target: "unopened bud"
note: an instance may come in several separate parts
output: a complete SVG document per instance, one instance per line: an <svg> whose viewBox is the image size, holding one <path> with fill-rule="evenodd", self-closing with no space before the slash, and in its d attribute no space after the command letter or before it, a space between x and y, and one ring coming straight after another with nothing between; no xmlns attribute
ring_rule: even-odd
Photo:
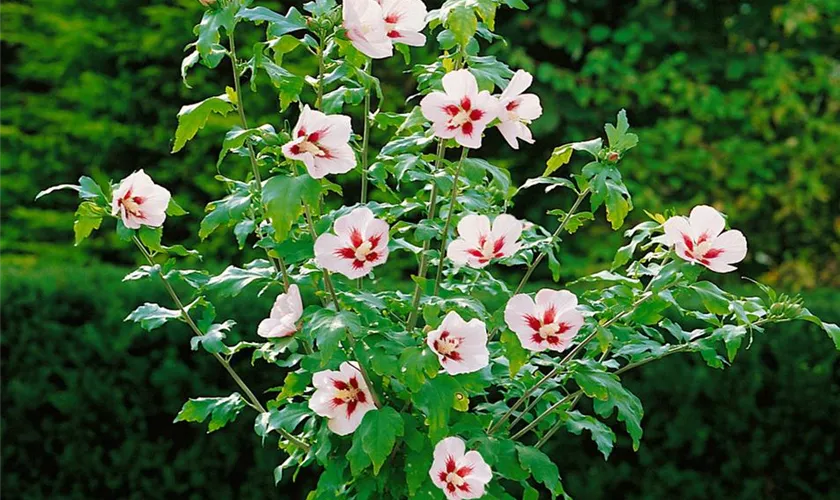
<svg viewBox="0 0 840 500"><path fill-rule="evenodd" d="M617 162L618 161L620 157L619 153L615 152L609 152L607 156L607 160L613 163Z"/></svg>
<svg viewBox="0 0 840 500"><path fill-rule="evenodd" d="M198 0L201 5L205 7L209 7L214 6L217 2L217 0Z"/></svg>

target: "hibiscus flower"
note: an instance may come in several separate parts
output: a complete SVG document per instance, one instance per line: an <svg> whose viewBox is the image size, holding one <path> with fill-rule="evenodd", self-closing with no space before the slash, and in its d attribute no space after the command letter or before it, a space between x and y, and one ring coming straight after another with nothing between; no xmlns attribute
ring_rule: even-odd
<svg viewBox="0 0 840 500"><path fill-rule="evenodd" d="M338 371L326 370L318 372L313 375L313 384L316 390L310 399L308 404L310 409L319 415L328 418L328 428L333 432L339 435L348 435L356 430L367 412L375 409L370 391L363 378L356 362L343 362L340 366Z"/></svg>
<svg viewBox="0 0 840 500"><path fill-rule="evenodd" d="M343 22L347 37L356 49L368 56L375 59L386 58L393 54L392 42L387 33L382 6L375 0L344 0L342 8Z"/></svg>
<svg viewBox="0 0 840 500"><path fill-rule="evenodd" d="M479 92L476 79L468 70L464 69L447 73L442 80L444 92L433 92L425 96L420 103L422 113L432 124L436 136L445 139L454 138L461 146L478 149L481 145L482 135L488 123L498 116L499 106L498 100L486 91Z"/></svg>
<svg viewBox="0 0 840 500"><path fill-rule="evenodd" d="M434 452L434 460L429 472L431 479L436 486L442 489L448 500L473 499L484 496L486 486L492 478L492 471L479 453L473 450L466 452L466 447L464 441L457 437L448 437L439 442L436 446Z"/></svg>
<svg viewBox="0 0 840 500"><path fill-rule="evenodd" d="M394 43L401 43L412 46L424 46L427 38L421 32L426 25L427 8L422 0L379 0L382 9L386 35Z"/></svg>
<svg viewBox="0 0 840 500"><path fill-rule="evenodd" d="M510 146L515 149L519 149L518 138L530 144L534 142L531 132L528 126L532 121L540 117L542 113L539 97L531 93L523 93L531 84L533 80L532 75L520 69L514 75L499 98L500 105L498 117L500 122L496 126Z"/></svg>
<svg viewBox="0 0 840 500"><path fill-rule="evenodd" d="M341 115L328 115L305 106L293 131L293 139L281 147L286 158L303 161L310 176L316 179L322 178L329 174L339 174L348 172L356 166L356 156L349 143L350 137L352 133L350 117Z"/></svg>
<svg viewBox="0 0 840 500"><path fill-rule="evenodd" d="M314 249L316 262L319 266L332 272L336 272L352 279L359 278L368 274L374 267L384 263L388 256L389 226L385 221L375 218L372 212L366 207L359 207L349 213L336 219L333 227L335 234L326 233L319 236L315 243Z"/></svg>
<svg viewBox="0 0 840 500"><path fill-rule="evenodd" d="M271 310L269 318L262 320L258 327L258 335L267 338L288 337L298 330L297 323L302 316L303 308L301 297L297 285L292 284L286 293L282 293L277 297Z"/></svg>
<svg viewBox="0 0 840 500"><path fill-rule="evenodd" d="M556 291L548 289L542 289L536 295L536 303L528 294L519 294L512 297L508 302L505 309L505 321L508 326L518 337L522 345L526 349L537 352L549 349L557 351L568 349L584 322L583 316L577 309L577 297L567 290Z"/></svg>
<svg viewBox="0 0 840 500"><path fill-rule="evenodd" d="M743 234L737 230L724 231L725 221L722 215L712 207L704 205L700 205L693 208L688 218L680 216L671 217L664 225L665 235L668 244L674 246L677 254L683 259L694 263L698 263L716 272L725 273L737 269L730 264L738 263L745 258L747 250L747 243Z"/></svg>
<svg viewBox="0 0 840 500"><path fill-rule="evenodd" d="M142 226L157 227L161 226L166 218L166 210L171 198L170 191L154 183L150 177L141 169L122 180L119 185L114 191L112 201L112 215L119 215L127 228L138 229Z"/></svg>
<svg viewBox="0 0 840 500"><path fill-rule="evenodd" d="M508 257L516 253L522 245L518 241L522 231L522 223L512 216L506 214L502 214L496 217L491 227L489 217L482 215L470 214L461 219L457 227L459 238L449 244L447 250L447 257L458 265L467 265L474 268L483 268L492 260Z"/></svg>
<svg viewBox="0 0 840 500"><path fill-rule="evenodd" d="M466 322L456 312L452 311L447 314L438 329L429 332L427 338L427 344L437 355L444 370L451 375L475 372L489 365L489 352L487 348L487 335L485 324L476 318Z"/></svg>

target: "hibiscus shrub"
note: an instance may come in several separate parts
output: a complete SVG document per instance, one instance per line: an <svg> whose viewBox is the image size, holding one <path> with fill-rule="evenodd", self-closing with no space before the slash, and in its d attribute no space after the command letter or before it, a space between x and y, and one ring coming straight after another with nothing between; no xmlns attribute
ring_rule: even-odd
<svg viewBox="0 0 840 500"><path fill-rule="evenodd" d="M214 275L180 264L198 251L163 243L162 226L167 216L185 215L166 189L139 170L115 185L101 186L89 178L48 189L74 188L82 198L73 224L77 242L86 238L106 220L115 220L118 236L134 242L148 263L127 275L126 280L159 279L171 296L175 309L147 302L126 317L148 329L179 319L193 331L192 348L214 355L242 392L189 399L175 421L206 422L216 432L247 409L256 411L255 433L289 453L274 475L316 464L324 470L310 498L441 498L538 498L540 486L554 496L565 495L557 467L540 449L559 429L589 433L606 459L617 437L604 421L616 413L637 448L642 435L642 402L620 384L622 372L675 353L698 352L711 367L722 368L769 323L801 319L817 323L840 345L840 329L813 316L798 300L756 283L760 297L729 294L701 276L706 272L731 272L747 253L746 239L714 208L698 205L688 217L658 215L626 232L629 242L618 250L611 268L566 285L578 291L542 289L534 295L523 293L533 270L545 260L557 271L556 246L605 207L606 219L618 230L633 205L619 168L624 155L638 143L623 111L605 128L607 137L557 146L542 175L515 189L506 170L469 154L479 149L485 135L499 134L514 148L533 142L528 125L542 114L539 97L526 92L532 78L479 51L499 39L492 32L497 7L527 8L519 0L450 0L428 14L422 0L348 0L341 6L319 0L281 14L243 0L201 0L207 8L181 70L184 74L197 63L214 69L227 59L233 70L232 88L180 110L173 151L181 150L213 114L236 116L238 123L225 135L219 162L230 152L248 158L253 169L247 180L218 176L230 195L209 204L198 235L204 238L230 227L239 246L251 245L265 252L265 257ZM400 114L370 109L383 96L370 59L390 57L395 49L410 61L409 45L425 45L427 23L443 54L432 64L412 67L423 99ZM278 294L273 308L250 340L230 345L224 339L236 322L217 318L211 298L237 295L247 291ZM240 79L264 70L279 93L280 112L297 120L295 127L248 126ZM559 221L553 232L505 213L513 203L538 190L570 189L577 197L571 208L553 210ZM381 285L376 268L387 264L390 252L407 252L417 259L409 294ZM243 359L286 376L265 404L232 366ZM361 173L360 204L325 210L324 199L342 195L342 188L327 178L356 170ZM238 59L233 30L252 23L265 28L266 41L255 44L250 60ZM281 66L284 53L308 50L318 60L318 75L295 75ZM344 108L360 105L364 110L361 136L355 134ZM374 126L393 135L378 152L371 151L369 136ZM589 159L578 174L557 175L576 153ZM515 287L493 275L500 265L523 273ZM593 399L593 416L574 409L582 397ZM317 291L318 301L304 305L299 288ZM191 287L192 297L179 297L171 282ZM369 201L369 183L377 190L377 202Z"/></svg>

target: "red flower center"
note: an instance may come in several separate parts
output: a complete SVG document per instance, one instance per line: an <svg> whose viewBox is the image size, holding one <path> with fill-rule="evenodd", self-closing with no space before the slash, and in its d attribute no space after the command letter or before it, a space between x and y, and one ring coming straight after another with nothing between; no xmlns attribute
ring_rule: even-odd
<svg viewBox="0 0 840 500"><path fill-rule="evenodd" d="M359 386L358 381L355 376L350 378L347 382L340 380L332 380L333 385L336 390L332 402L335 407L346 405L346 414L348 418L354 413L359 403L364 403L368 400L365 392Z"/></svg>
<svg viewBox="0 0 840 500"><path fill-rule="evenodd" d="M382 235L374 235L365 240L359 229L355 228L351 231L350 240L350 246L339 248L336 252L337 256L353 261L352 264L355 269L360 269L368 262L374 262L379 259L380 253L375 250L381 241Z"/></svg>
<svg viewBox="0 0 840 500"><path fill-rule="evenodd" d="M437 352L443 356L443 361L446 362L447 360L460 361L462 358L461 354L457 350L464 338L459 337L453 337L447 330L441 333L438 339L433 342L433 346L436 352Z"/></svg>
<svg viewBox="0 0 840 500"><path fill-rule="evenodd" d="M572 327L564 322L559 323L555 323L556 315L556 308L552 305L543 312L542 319L526 313L523 317L527 324L534 332L531 337L532 341L539 344L544 342L550 345L556 345L560 343L560 336Z"/></svg>
<svg viewBox="0 0 840 500"><path fill-rule="evenodd" d="M451 493L458 491L465 493L470 493L470 487L465 478L472 472L472 468L468 466L457 467L457 463L453 457L449 456L446 462L446 468L438 473L439 480L446 484L446 489Z"/></svg>

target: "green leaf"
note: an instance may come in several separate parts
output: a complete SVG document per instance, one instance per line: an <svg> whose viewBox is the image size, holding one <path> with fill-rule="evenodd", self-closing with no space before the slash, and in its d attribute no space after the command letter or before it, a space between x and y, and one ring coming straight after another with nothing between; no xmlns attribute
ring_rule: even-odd
<svg viewBox="0 0 840 500"><path fill-rule="evenodd" d="M181 216L188 214L188 212L184 209L176 202L174 198L170 198L169 204L167 206L166 211L166 215L174 217Z"/></svg>
<svg viewBox="0 0 840 500"><path fill-rule="evenodd" d="M529 473L521 465L517 457L516 446L513 440L489 436L481 438L478 448L478 451L491 467L493 471L508 479L516 481L521 481L529 478Z"/></svg>
<svg viewBox="0 0 840 500"><path fill-rule="evenodd" d="M296 177L276 176L266 181L263 187L262 200L266 207L266 215L270 218L275 231L275 240L281 242L286 239L293 225L299 218L303 212L303 203L312 206L317 204L320 196L321 188L319 183L308 175L304 174Z"/></svg>
<svg viewBox="0 0 840 500"><path fill-rule="evenodd" d="M374 475L377 475L394 447L397 437L404 436L404 423L402 417L394 408L387 406L380 409L367 412L364 417L359 427L354 434L354 441L360 440L364 451L371 459Z"/></svg>
<svg viewBox="0 0 840 500"><path fill-rule="evenodd" d="M571 411L567 413L566 427L573 434L580 435L584 429L589 431L593 440L596 444L598 449L607 461L613 448L616 438L614 432L604 423L591 416L585 415L577 411Z"/></svg>
<svg viewBox="0 0 840 500"><path fill-rule="evenodd" d="M426 423L429 427L429 437L434 443L447 436L448 429L448 420L455 400L455 396L461 386L449 375L439 375L426 383L412 398L416 406L426 416Z"/></svg>
<svg viewBox="0 0 840 500"><path fill-rule="evenodd" d="M446 19L446 26L454 35L456 40L461 46L465 46L477 31L478 23L475 15L472 9L463 5L459 5L452 9Z"/></svg>
<svg viewBox="0 0 840 500"><path fill-rule="evenodd" d="M227 94L223 94L218 96L208 98L198 103L183 106L178 113L178 126L175 133L175 140L173 145L172 154L182 149L187 141L191 140L196 134L206 123L211 113L217 113L224 116L234 108L233 104Z"/></svg>
<svg viewBox="0 0 840 500"><path fill-rule="evenodd" d="M235 266L229 266L221 273L208 281L206 287L223 297L232 297L238 295L244 288L253 283L258 282L269 282L274 274L274 267L265 260L259 259L249 264L244 268L240 268Z"/></svg>
<svg viewBox="0 0 840 500"><path fill-rule="evenodd" d="M550 157L546 163L547 167L542 176L547 177L549 176L558 169L570 161L574 150L571 144L565 144L554 149Z"/></svg>
<svg viewBox="0 0 840 500"><path fill-rule="evenodd" d="M254 232L256 227L256 221L249 219L245 219L235 225L234 230L234 234L237 240L238 245L240 249L243 249L247 240L248 236Z"/></svg>
<svg viewBox="0 0 840 500"><path fill-rule="evenodd" d="M255 136L270 135L276 135L275 129L268 123L257 128L243 129L240 127L235 127L226 133L224 141L219 156L217 166L221 164L227 153L229 151L242 147L248 139Z"/></svg>
<svg viewBox="0 0 840 500"><path fill-rule="evenodd" d="M346 455L350 465L350 470L353 477L359 477L366 468L371 465L371 460L369 456L365 451L361 440L356 440L355 435L350 449Z"/></svg>
<svg viewBox="0 0 840 500"><path fill-rule="evenodd" d="M303 77L297 76L274 62L271 58L264 54L262 48L265 44L258 43L256 46L253 60L252 75L252 89L255 88L255 80L256 68L262 68L268 75L272 83L278 89L281 108L282 112L293 102L297 102L302 91L305 81Z"/></svg>
<svg viewBox="0 0 840 500"><path fill-rule="evenodd" d="M155 329L170 320L179 318L181 315L180 311L165 308L155 303L145 303L137 308L126 317L124 321L129 321L139 322L142 328L148 331Z"/></svg>
<svg viewBox="0 0 840 500"><path fill-rule="evenodd" d="M240 7L239 2L230 2L226 3L220 3L220 7L206 10L199 25L195 29L195 33L199 36L195 46L200 55L204 58L210 57L214 45L218 44L220 40L220 31L223 27L227 33L231 33L235 24L235 16Z"/></svg>
<svg viewBox="0 0 840 500"><path fill-rule="evenodd" d="M637 451L642 434L641 421L643 415L643 408L638 398L622 386L617 376L608 372L599 364L592 360L578 361L573 374L574 379L586 395L594 399L594 408L599 415L606 417L612 414L614 407L618 413L618 420L623 421L633 441L633 448Z"/></svg>
<svg viewBox="0 0 840 500"><path fill-rule="evenodd" d="M472 3L481 20L486 24L488 29L492 31L495 30L495 17L498 4L495 0L473 0Z"/></svg>
<svg viewBox="0 0 840 500"><path fill-rule="evenodd" d="M628 150L637 145L638 141L638 136L632 133L628 133L629 125L626 114L626 112L623 108L618 114L617 119L617 125L606 124L605 129L611 149L622 152Z"/></svg>
<svg viewBox="0 0 840 500"><path fill-rule="evenodd" d="M528 351L523 348L516 334L506 329L501 336L500 341L504 348L505 352L505 356L509 362L509 370L512 379L527 362L530 356Z"/></svg>
<svg viewBox="0 0 840 500"><path fill-rule="evenodd" d="M271 432L280 429L290 433L293 433L299 424L314 414L312 412L305 403L293 403L285 405L281 408L273 408L268 411L257 416L254 427L255 433L263 439Z"/></svg>
<svg viewBox="0 0 840 500"><path fill-rule="evenodd" d="M104 210L91 201L84 201L79 206L75 213L73 226L75 239L75 246L91 235L94 230L99 229L103 218L107 214Z"/></svg>
<svg viewBox="0 0 840 500"><path fill-rule="evenodd" d="M161 245L162 233L162 227L153 228L146 226L142 226L138 231L138 235L142 243L148 248L154 251L159 252L164 251Z"/></svg>
<svg viewBox="0 0 840 500"><path fill-rule="evenodd" d="M229 396L224 398L202 398L190 399L185 403L173 422L203 422L210 416L210 421L208 425L208 433L213 432L223 427L229 423L235 420L241 410L245 407L246 403L242 397L238 393L234 393Z"/></svg>
<svg viewBox="0 0 840 500"><path fill-rule="evenodd" d="M406 386L410 391L415 392L421 388L428 378L437 374L440 369L440 363L436 356L428 348L408 347L402 351L399 357L399 378Z"/></svg>
<svg viewBox="0 0 840 500"><path fill-rule="evenodd" d="M210 325L205 334L192 337L190 341L192 350L197 350L200 345L206 351L212 354L226 353L230 350L223 342L227 332L236 324L234 320L228 320L220 324L214 324Z"/></svg>
<svg viewBox="0 0 840 500"><path fill-rule="evenodd" d="M306 322L303 333L316 340L321 356L321 366L326 366L339 346L348 333L353 334L361 331L361 325L357 315L349 311L336 312L330 309L320 309Z"/></svg>
<svg viewBox="0 0 840 500"><path fill-rule="evenodd" d="M490 174L494 182L502 193L507 196L511 186L511 181L510 174L508 171L491 164L485 160L476 158L467 158L463 160L465 167L473 168L482 170Z"/></svg>
<svg viewBox="0 0 840 500"><path fill-rule="evenodd" d="M701 281L691 285L690 288L698 294L703 304L710 313L721 315L729 314L729 300L726 296L725 292L712 283L707 281Z"/></svg>
<svg viewBox="0 0 840 500"><path fill-rule="evenodd" d="M80 186L73 184L62 184L60 185L56 185L41 191L36 195L35 199L36 201L42 197L50 194L57 191L67 189L73 190L78 193L80 190Z"/></svg>
<svg viewBox="0 0 840 500"><path fill-rule="evenodd" d="M220 226L227 226L240 222L245 216L251 206L252 196L245 183L237 184L232 193L221 200L210 202L205 209L209 212L202 221L199 230L199 236L202 240L206 238Z"/></svg>
<svg viewBox="0 0 840 500"><path fill-rule="evenodd" d="M518 453L520 462L523 468L530 472L533 478L547 487L552 493L555 496L563 493L563 489L559 470L549 457L537 449L532 447L521 445L516 446Z"/></svg>

